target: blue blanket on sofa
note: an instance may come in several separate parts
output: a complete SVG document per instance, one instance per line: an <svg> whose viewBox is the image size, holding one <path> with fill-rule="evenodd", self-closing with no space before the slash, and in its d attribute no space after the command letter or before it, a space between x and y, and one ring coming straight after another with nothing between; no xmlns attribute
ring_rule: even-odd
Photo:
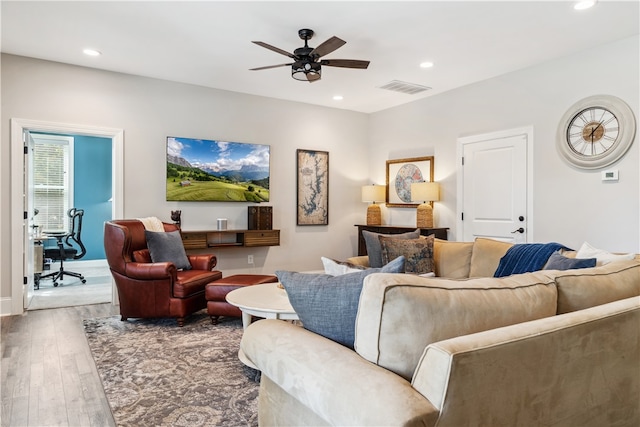
<svg viewBox="0 0 640 427"><path fill-rule="evenodd" d="M523 273L541 270L544 266L553 252L563 249L569 249L558 243L531 243L529 244L517 244L511 247L500 260L498 267L493 277L502 277L510 275Z"/></svg>

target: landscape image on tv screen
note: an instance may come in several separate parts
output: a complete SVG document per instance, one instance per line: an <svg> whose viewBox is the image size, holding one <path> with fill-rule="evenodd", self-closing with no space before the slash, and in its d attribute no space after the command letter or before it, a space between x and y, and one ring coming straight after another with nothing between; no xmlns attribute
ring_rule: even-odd
<svg viewBox="0 0 640 427"><path fill-rule="evenodd" d="M265 202L269 201L269 181L270 149L268 145L174 137L167 137L167 166L166 201L204 201Z"/></svg>

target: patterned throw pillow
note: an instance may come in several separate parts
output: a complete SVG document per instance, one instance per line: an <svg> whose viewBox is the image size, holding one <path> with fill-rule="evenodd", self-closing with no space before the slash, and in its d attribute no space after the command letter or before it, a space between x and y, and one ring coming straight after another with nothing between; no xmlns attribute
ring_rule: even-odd
<svg viewBox="0 0 640 427"><path fill-rule="evenodd" d="M430 235L416 239L395 239L391 237L386 237L380 236L379 239L381 244L383 263L401 256L405 256L405 273L418 274L422 274L429 273L434 271L433 249L435 235Z"/></svg>
<svg viewBox="0 0 640 427"><path fill-rule="evenodd" d="M385 264L382 260L381 245L379 240L379 236L390 237L397 239L415 239L420 237L420 230L416 229L415 231L397 234L383 234L372 232L365 230L362 231L362 235L364 239L369 259L369 266L375 268L380 268Z"/></svg>
<svg viewBox="0 0 640 427"><path fill-rule="evenodd" d="M364 279L369 275L375 273L403 273L405 259L401 257L389 263L382 268L372 268L352 273L336 276L285 271L276 271L276 275L285 288L290 302L302 323L304 328L353 349L355 338L355 322Z"/></svg>

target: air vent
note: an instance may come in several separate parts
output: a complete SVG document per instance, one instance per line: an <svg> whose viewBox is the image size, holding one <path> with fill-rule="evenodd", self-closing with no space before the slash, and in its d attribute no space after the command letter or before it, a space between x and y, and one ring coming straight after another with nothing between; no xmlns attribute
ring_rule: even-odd
<svg viewBox="0 0 640 427"><path fill-rule="evenodd" d="M425 91L432 89L426 86L395 80L390 82L379 87L379 88L394 91L412 95Z"/></svg>

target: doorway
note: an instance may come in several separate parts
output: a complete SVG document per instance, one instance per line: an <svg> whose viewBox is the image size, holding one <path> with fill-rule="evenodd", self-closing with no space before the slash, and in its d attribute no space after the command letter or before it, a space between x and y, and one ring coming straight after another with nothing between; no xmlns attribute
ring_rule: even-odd
<svg viewBox="0 0 640 427"><path fill-rule="evenodd" d="M27 310L54 308L111 302L111 277L105 257L103 235L104 222L112 219L112 139L94 136L41 133L31 131L24 139L29 141L29 152L25 161L29 166L25 173L29 201L33 211L30 228L34 230L36 244L35 251L44 254L40 263L34 262L35 271L43 270L35 275L35 289ZM81 233L71 247L77 250L78 259L66 260L62 263L56 259L49 260L45 257L58 252L58 240L46 237L52 233L70 232L70 209L82 211L82 216L77 218L77 228ZM57 276L63 265L65 271L80 274L84 279L69 275Z"/></svg>
<svg viewBox="0 0 640 427"><path fill-rule="evenodd" d="M29 217L26 213L30 211L27 185L28 183L24 173L19 173L19 169L25 169L24 152L21 148L27 143L23 136L31 132L66 134L101 137L111 139L112 173L112 186L113 194L111 204L111 218L119 218L123 217L123 130L119 129L36 121L20 119L11 119L11 164L12 174L15 178L11 185L11 243L14 250L11 257L12 298L11 305L12 314L22 314L33 298L34 288L33 277L29 276L28 272L33 270L33 265L28 264L33 261L33 257L29 255L32 249L32 241L29 237ZM115 286L111 282L111 302L117 301Z"/></svg>
<svg viewBox="0 0 640 427"><path fill-rule="evenodd" d="M466 137L458 139L459 166L458 177L458 198L461 202L458 208L458 241L472 241L477 237L486 237L516 243L530 242L533 238L532 221L533 206L532 197L532 161L533 129L529 127Z"/></svg>

